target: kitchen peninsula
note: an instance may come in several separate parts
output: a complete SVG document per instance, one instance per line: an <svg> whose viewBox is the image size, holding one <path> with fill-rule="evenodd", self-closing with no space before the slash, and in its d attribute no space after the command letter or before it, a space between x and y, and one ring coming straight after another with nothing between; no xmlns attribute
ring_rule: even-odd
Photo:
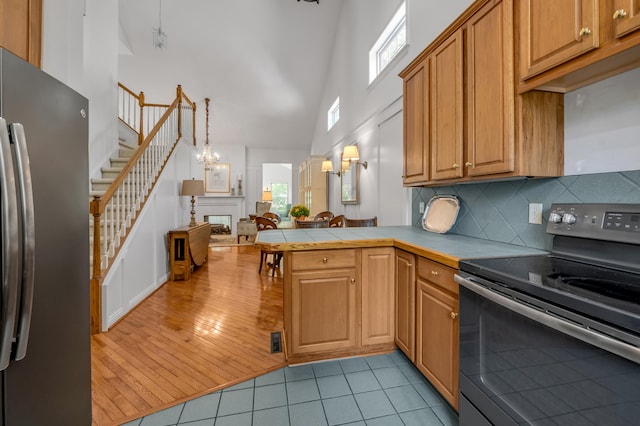
<svg viewBox="0 0 640 426"><path fill-rule="evenodd" d="M454 408L458 408L458 286L453 279L460 259L541 254L541 250L452 234L435 234L410 226L275 230L259 233L255 243L258 248L284 252L284 337L287 360L290 364L340 357L385 352L399 347L450 403Z"/></svg>

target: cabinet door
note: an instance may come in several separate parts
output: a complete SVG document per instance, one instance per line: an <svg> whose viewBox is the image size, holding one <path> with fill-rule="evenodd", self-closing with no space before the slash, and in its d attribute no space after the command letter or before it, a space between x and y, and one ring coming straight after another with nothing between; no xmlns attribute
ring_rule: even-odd
<svg viewBox="0 0 640 426"><path fill-rule="evenodd" d="M42 0L0 0L0 45L35 66L40 68L41 60L42 5Z"/></svg>
<svg viewBox="0 0 640 426"><path fill-rule="evenodd" d="M640 0L615 0L615 10L613 13L613 18L615 22L615 33L617 38L618 38L640 29Z"/></svg>
<svg viewBox="0 0 640 426"><path fill-rule="evenodd" d="M396 250L395 261L395 283L396 287L395 296L395 309L396 315L395 338L395 343L407 356L413 362L415 362L415 267L415 255L402 250Z"/></svg>
<svg viewBox="0 0 640 426"><path fill-rule="evenodd" d="M514 79L513 52L513 0L491 2L473 15L467 26L467 113L468 127L466 159L464 164L467 176L479 176L513 171L515 166Z"/></svg>
<svg viewBox="0 0 640 426"><path fill-rule="evenodd" d="M565 62L599 46L598 0L554 0L552 5L548 0L520 0L519 26L520 44L520 79L526 79Z"/></svg>
<svg viewBox="0 0 640 426"><path fill-rule="evenodd" d="M354 268L342 269L296 272L292 274L291 289L291 340L291 350L293 354L301 354L335 350L355 347L357 343L356 334L356 273Z"/></svg>
<svg viewBox="0 0 640 426"><path fill-rule="evenodd" d="M418 278L417 282L416 311L417 323L416 328L416 366L430 381L456 410L458 407L458 370L459 366L458 307L458 298L443 291L428 281Z"/></svg>
<svg viewBox="0 0 640 426"><path fill-rule="evenodd" d="M404 173L403 180L404 184L426 183L429 179L429 141L428 110L429 106L427 89L429 82L428 62L424 61L404 79L403 85L404 137Z"/></svg>
<svg viewBox="0 0 640 426"><path fill-rule="evenodd" d="M430 81L429 90L430 94L431 156L431 180L448 179L462 177L463 143L463 91L464 87L463 72L463 30L459 29L436 49L430 56Z"/></svg>
<svg viewBox="0 0 640 426"><path fill-rule="evenodd" d="M378 248L362 248L361 285L362 299L361 320L362 345L368 345L394 342L395 320L394 297L394 247L382 247Z"/></svg>

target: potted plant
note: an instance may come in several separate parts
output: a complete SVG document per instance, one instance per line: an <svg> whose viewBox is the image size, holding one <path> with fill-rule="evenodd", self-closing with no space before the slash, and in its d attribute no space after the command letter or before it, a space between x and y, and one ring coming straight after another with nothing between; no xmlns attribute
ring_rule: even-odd
<svg viewBox="0 0 640 426"><path fill-rule="evenodd" d="M298 204L293 206L290 211L290 215L295 218L299 220L304 220L309 214L309 209L305 206L301 204Z"/></svg>

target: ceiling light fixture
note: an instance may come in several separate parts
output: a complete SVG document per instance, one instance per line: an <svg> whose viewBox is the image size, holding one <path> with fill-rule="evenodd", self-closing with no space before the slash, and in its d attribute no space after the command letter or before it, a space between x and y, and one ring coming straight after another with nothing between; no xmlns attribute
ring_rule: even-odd
<svg viewBox="0 0 640 426"><path fill-rule="evenodd" d="M153 38L153 46L162 50L165 50L167 46L167 38L168 38L167 34L162 31L161 17L162 11L162 0L159 0L159 26L156 28L152 28Z"/></svg>
<svg viewBox="0 0 640 426"><path fill-rule="evenodd" d="M306 2L317 2L315 3L319 4L319 0L303 0ZM300 2L300 0L297 1Z"/></svg>
<svg viewBox="0 0 640 426"><path fill-rule="evenodd" d="M206 137L204 146L203 151L199 154L197 154L197 160L202 163L208 164L209 163L214 163L220 160L220 155L216 152L211 152L209 141L209 105L210 99L205 97L206 111Z"/></svg>

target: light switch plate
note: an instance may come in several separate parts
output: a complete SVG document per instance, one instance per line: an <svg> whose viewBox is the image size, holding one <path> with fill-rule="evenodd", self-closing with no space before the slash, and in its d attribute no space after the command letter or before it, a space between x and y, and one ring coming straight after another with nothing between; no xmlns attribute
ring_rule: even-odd
<svg viewBox="0 0 640 426"><path fill-rule="evenodd" d="M543 204L539 203L530 203L529 206L529 217L528 222L531 224L542 224L542 216Z"/></svg>
<svg viewBox="0 0 640 426"><path fill-rule="evenodd" d="M419 213L424 213L425 209L425 204L422 200L420 203L419 201Z"/></svg>

